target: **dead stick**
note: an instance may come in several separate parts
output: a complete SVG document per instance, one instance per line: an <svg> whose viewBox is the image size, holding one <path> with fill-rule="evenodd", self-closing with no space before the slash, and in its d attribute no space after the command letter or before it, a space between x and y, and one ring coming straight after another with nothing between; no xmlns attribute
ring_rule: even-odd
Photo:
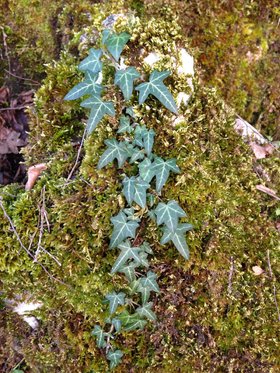
<svg viewBox="0 0 280 373"><path fill-rule="evenodd" d="M79 161L80 155L83 145L85 139L86 133L87 132L86 129L85 129L82 137L80 145L78 151L76 159L74 165L71 170L68 176L66 181L68 182L71 178L76 168Z"/></svg>

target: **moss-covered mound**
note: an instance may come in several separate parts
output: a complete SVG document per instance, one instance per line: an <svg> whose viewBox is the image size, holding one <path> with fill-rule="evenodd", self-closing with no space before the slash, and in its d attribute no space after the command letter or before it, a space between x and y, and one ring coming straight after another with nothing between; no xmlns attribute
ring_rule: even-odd
<svg viewBox="0 0 280 373"><path fill-rule="evenodd" d="M274 285L277 274L277 236L273 223L267 218L267 201L255 188L258 181L253 171L250 149L234 131L234 113L225 106L215 89L204 87L201 83L195 82L192 96L187 107L180 107L181 121L174 121L174 117L153 99L137 110L144 123L156 131L155 152L166 158L175 157L182 173L171 178L163 191L163 198L176 199L188 214L188 219L195 227L189 235L190 259L187 263L171 245L162 248L153 222L147 220L140 233L153 244L154 256L151 268L157 273L161 293L154 297L157 322L148 326L144 331L123 334L115 343L120 345L125 354L117 372L276 372L279 367L277 336L278 323ZM95 323L103 324L105 307L102 301L108 291L123 287L121 277L109 275L116 252L107 248L111 231L110 217L116 214L124 202L119 196L121 189L119 170L113 165L101 171L95 169L104 147L104 140L116 130L115 119L105 119L86 141L80 166L70 181L65 181L74 163L83 131L86 114L77 104L63 101L63 97L79 79L76 67L79 59L87 55L87 46L95 45L103 21L110 13L124 10L122 2L113 10L109 5L93 6L88 10L91 24L69 43L58 61L48 65L46 78L36 96L35 109L29 113L31 118L29 144L24 153L28 165L45 162L49 167L32 190L26 192L21 185L11 185L1 189L2 202L1 216L0 255L1 291L4 299L19 297L44 302L38 314L40 328L33 333L6 311L5 333L10 337L3 339L2 355L19 353L24 359L22 365L26 372L107 372L105 353L98 349L90 333ZM137 18L130 16L117 22L116 29L129 31L133 37L124 52L125 59L147 71L151 68L143 63L144 57L152 50L165 57L158 62L157 68L169 68L172 73L168 85L175 97L180 91L190 92L185 76L178 75L174 66L178 46L186 46L176 20ZM9 216L23 245L34 255L39 243L43 247L36 263L25 253L6 216ZM3 371L9 371L15 365L12 359L7 362L0 362ZM43 205L48 224L41 227L39 223ZM252 270L253 265L260 267L265 271L257 277ZM108 97L116 102L118 91L108 90ZM103 72L110 78L112 71Z"/></svg>

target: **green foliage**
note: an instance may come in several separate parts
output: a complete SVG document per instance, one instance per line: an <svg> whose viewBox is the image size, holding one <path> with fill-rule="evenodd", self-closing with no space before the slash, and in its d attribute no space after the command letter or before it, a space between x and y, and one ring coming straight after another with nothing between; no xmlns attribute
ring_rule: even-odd
<svg viewBox="0 0 280 373"><path fill-rule="evenodd" d="M138 85L135 89L139 91L139 104L143 104L146 100L150 94L154 96L168 109L173 113L178 114L178 110L175 102L170 92L164 84L162 80L170 75L170 71L166 71L160 72L155 70L150 74L149 82Z"/></svg>
<svg viewBox="0 0 280 373"><path fill-rule="evenodd" d="M118 86L119 86L124 96L125 100L129 100L131 98L133 90L133 81L138 78L140 77L140 75L134 67L129 67L123 70L118 70L115 75L115 79L114 83Z"/></svg>
<svg viewBox="0 0 280 373"><path fill-rule="evenodd" d="M111 292L104 297L109 301L109 315L116 314L116 318L111 321L111 329L107 334L97 324L92 333L97 339L97 344L99 348L110 347L105 341L105 337L110 337L113 330L117 333L121 332L122 328L127 331L143 329L147 322L144 318L155 322L156 316L152 310L153 302L147 303L152 292L160 292L156 279L157 275L152 271L148 271L146 276L140 272L136 273L136 267L149 268L148 255L153 253L148 242L136 246L129 240L136 237L136 231L140 224L141 218L134 218L134 207L124 209L110 219L113 225L113 229L110 241L110 248L120 248L120 253L112 267L111 273L123 273L130 284L134 284L134 293L141 294L142 305L137 308L135 314L130 314L126 311L117 314L118 306L124 306L126 302L133 305L133 300L128 298L125 292ZM142 209L147 209L147 190L151 188L150 181L156 176L156 191L159 193L167 181L170 171L179 172L175 159L165 161L152 153L155 136L155 131L137 123L131 124L131 119L127 116L121 115L117 132L121 135L126 133L130 136L121 141L115 138L105 140L107 148L101 156L96 168L100 169L117 159L119 168L124 168L126 160L130 157L130 164L136 164L139 173L129 177L125 175L122 181L123 187L122 193L126 199L128 206L137 205ZM79 69L85 71L86 77L85 81L79 83L64 97L67 101L87 94L91 96L81 103L82 107L92 109L87 124L87 134L91 133L106 114L115 116L115 110L112 102L104 102L100 96L103 88L98 82L97 73L102 74L102 56L109 59L103 63L111 65L115 68L114 84L120 88L126 101L132 98L134 80L140 79L140 73L133 67L119 69L118 65L108 57L105 50L90 49L90 55L80 63ZM164 243L172 239L179 251L186 258L186 247L182 244L183 236L182 230L178 233L178 219L187 215L173 199L167 203L159 203L154 212L157 217L158 225L164 224L173 233L172 237L164 237ZM170 92L163 83L163 79L170 75L169 71L160 72L155 70L151 73L149 82L140 84L136 88L139 92L139 103L142 104L151 93L168 109L174 113L178 113L175 102ZM111 54L117 62L121 53L131 36L124 32L117 34L107 29L102 32L102 43ZM122 356L122 352L113 348L107 355L111 369L119 364ZM132 107L126 107L126 112L133 120L134 112Z"/></svg>
<svg viewBox="0 0 280 373"><path fill-rule="evenodd" d="M116 61L118 61L123 50L125 46L129 40L131 36L128 33L124 32L117 34L107 29L102 32L102 42L106 47Z"/></svg>

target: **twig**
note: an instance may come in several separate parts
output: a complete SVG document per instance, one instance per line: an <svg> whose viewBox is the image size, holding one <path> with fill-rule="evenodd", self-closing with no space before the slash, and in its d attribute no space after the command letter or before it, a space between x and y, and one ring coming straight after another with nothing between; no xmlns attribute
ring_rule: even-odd
<svg viewBox="0 0 280 373"><path fill-rule="evenodd" d="M27 108L33 105L31 104L27 105L24 105L13 107L0 108L0 111L14 110L18 110Z"/></svg>
<svg viewBox="0 0 280 373"><path fill-rule="evenodd" d="M278 318L278 322L280 322L280 312L277 300L276 288L274 283L272 283L273 290L274 302L276 307ZM271 265L270 260L270 253L268 249L267 252L267 259L269 271L270 277L272 281L273 279L273 274Z"/></svg>
<svg viewBox="0 0 280 373"><path fill-rule="evenodd" d="M24 80L32 82L37 85L41 85L41 83L35 80L27 78L21 77L13 73L12 72L5 69L4 71L6 72L10 75L21 80Z"/></svg>
<svg viewBox="0 0 280 373"><path fill-rule="evenodd" d="M5 53L7 58L9 70L10 73L11 70L11 64L10 60L8 47L7 42L7 36L4 30L4 28L5 27L1 26L2 32L3 42L4 50L5 48Z"/></svg>
<svg viewBox="0 0 280 373"><path fill-rule="evenodd" d="M28 256L34 260L34 256L33 255L25 246L22 242L13 223L11 219L7 213L4 206L2 202L2 198L0 196L0 206L4 214L4 216L8 221L12 230L16 237L21 247L28 255ZM37 261L37 264L40 265L40 266L51 279L69 287L67 284L55 277L49 272L43 264Z"/></svg>
<svg viewBox="0 0 280 373"><path fill-rule="evenodd" d="M230 295L232 292L232 281L234 270L234 259L231 255L230 260L230 269L228 279L228 294Z"/></svg>
<svg viewBox="0 0 280 373"><path fill-rule="evenodd" d="M111 332L112 333L114 329L114 325L111 325L111 327L108 333L106 344L106 355L111 347L110 340L111 336Z"/></svg>
<svg viewBox="0 0 280 373"><path fill-rule="evenodd" d="M74 165L71 170L68 176L66 181L68 182L71 178L76 168L79 161L80 155L82 149L86 134L87 131L86 128L85 128L78 151L76 159Z"/></svg>

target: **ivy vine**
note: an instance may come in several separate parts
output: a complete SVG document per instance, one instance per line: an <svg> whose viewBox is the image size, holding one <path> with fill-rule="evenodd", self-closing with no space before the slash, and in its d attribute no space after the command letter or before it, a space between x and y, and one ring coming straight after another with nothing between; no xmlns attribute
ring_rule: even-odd
<svg viewBox="0 0 280 373"><path fill-rule="evenodd" d="M83 71L85 76L84 80L73 87L65 97L65 100L75 100L86 95L89 97L80 103L82 107L90 109L89 117L86 128L87 135L91 134L101 120L107 115L114 117L116 114L113 101L104 101L102 94L104 90L102 70L104 63L115 68L114 84L121 90L125 104L125 109L119 119L119 126L115 137L105 140L106 148L99 160L97 168L100 169L117 160L117 166L125 171L126 162L136 165L137 172L132 176L125 175L122 181L122 191L128 206L111 218L113 229L110 239L110 249L118 248L118 256L111 270L111 274L118 273L124 274L128 284L122 292L113 291L105 296L105 301L108 305L107 317L104 321L105 326L95 325L92 334L96 339L97 346L105 351L111 370L119 364L123 355L122 351L115 348L112 342L121 332L143 329L149 320L153 323L156 319L151 298L152 292L160 293L156 273L149 269L149 256L154 254L150 244L144 240L134 240L142 219L146 216L155 221L162 231L161 244L165 244L171 241L185 259L189 259L189 252L186 240L186 232L192 229L192 225L188 223L181 223L180 218L186 217L186 213L175 200L160 202L155 206L157 198L169 177L170 173L178 174L180 170L176 163L176 159L164 159L153 153L155 131L137 123L133 107L128 104L132 97L134 90L139 92L139 105L143 104L147 99L149 95L153 95L171 112L178 115L178 111L174 98L162 80L170 75L169 71L152 71L148 82L141 82L141 75L135 67L120 65L120 56L131 35L125 32L116 33L109 29L102 31L101 49L89 49L89 55L79 65L79 70ZM141 83L134 87L135 81Z"/></svg>

